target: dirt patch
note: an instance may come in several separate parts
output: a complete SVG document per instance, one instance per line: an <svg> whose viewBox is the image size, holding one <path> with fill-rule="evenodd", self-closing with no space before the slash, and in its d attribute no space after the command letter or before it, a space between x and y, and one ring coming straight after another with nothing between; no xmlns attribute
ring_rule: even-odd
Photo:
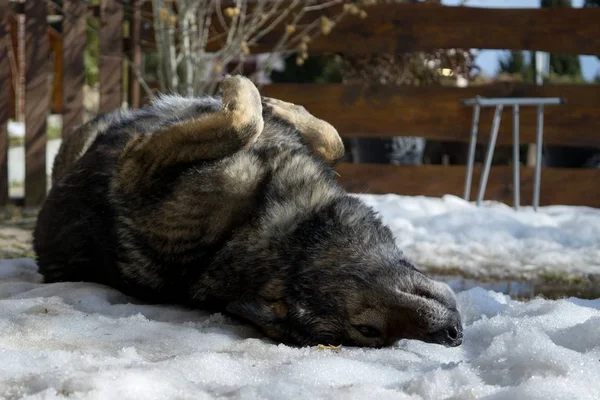
<svg viewBox="0 0 600 400"><path fill-rule="evenodd" d="M38 210L28 210L17 207L9 206L0 209L0 259L19 258L34 258L34 253L32 247L32 233L35 226L36 218Z"/></svg>

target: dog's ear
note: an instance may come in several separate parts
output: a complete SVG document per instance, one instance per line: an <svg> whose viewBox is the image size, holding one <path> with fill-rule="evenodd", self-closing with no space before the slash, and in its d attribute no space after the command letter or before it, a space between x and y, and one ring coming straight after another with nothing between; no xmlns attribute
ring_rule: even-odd
<svg viewBox="0 0 600 400"><path fill-rule="evenodd" d="M287 335L283 332L281 323L287 315L288 310L287 306L283 300L273 301L268 301L258 295L258 297L236 301L228 304L226 308L227 312L246 320L254 324L258 327L269 337L274 340L282 341L287 340Z"/></svg>
<svg viewBox="0 0 600 400"><path fill-rule="evenodd" d="M241 300L230 303L227 305L226 310L232 314L250 321L260 326L265 326L277 323L283 320L287 316L288 308L283 300L272 301L268 301L261 297L258 296L254 298Z"/></svg>
<svg viewBox="0 0 600 400"><path fill-rule="evenodd" d="M284 281L278 278L273 278L264 284L257 295L235 301L227 305L226 309L229 313L253 323L258 326L269 336L278 340L282 338L281 326L288 314L288 305L285 298L285 285Z"/></svg>
<svg viewBox="0 0 600 400"><path fill-rule="evenodd" d="M274 302L283 301L285 294L285 281L279 278L273 278L263 285L259 292L259 296L268 302Z"/></svg>

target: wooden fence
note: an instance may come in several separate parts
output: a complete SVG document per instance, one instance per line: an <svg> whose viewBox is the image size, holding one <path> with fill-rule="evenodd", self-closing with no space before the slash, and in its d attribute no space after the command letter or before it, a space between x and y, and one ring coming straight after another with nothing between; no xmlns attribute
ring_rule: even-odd
<svg viewBox="0 0 600 400"><path fill-rule="evenodd" d="M303 105L312 113L333 123L344 137L382 137L416 135L429 139L462 142L468 141L472 110L459 104L459 100L474 96L560 96L566 99L566 105L546 108L544 144L600 147L600 85L535 85L512 83L494 84L463 88L445 87L363 86L335 84L272 84L260 89L267 95ZM428 4L382 4L369 7L367 19L347 18L328 35L311 42L310 51L314 53L333 52L357 55L412 52L448 48L463 48L540 50L563 54L600 54L599 9L493 9L443 6ZM132 106L140 105L140 88L132 79L124 92L121 70L125 53L139 67L142 52L154 48L152 26L143 22L143 15L153 15L139 8L139 1L133 1L126 9L116 0L101 0L99 7L90 7L80 0L63 0L63 7L69 18L63 19L62 40L62 72L59 76L60 108L63 118L63 135L69 134L74 126L81 122L84 78L83 57L87 19L100 17L100 112L108 111L120 106L125 91ZM25 19L24 89L26 169L25 206L38 206L46 194L45 145L46 117L50 108L50 86L48 81L49 39L46 21L48 10L37 1L26 0L20 11ZM352 192L437 196L448 194L462 195L466 167L433 165L413 166L371 165L344 163L338 167L342 183ZM568 169L546 168L542 170L542 190L539 204L567 204L600 207L600 198L596 184L600 179L600 169ZM6 120L8 116L9 66L6 46L0 46L0 204L8 201ZM512 204L512 174L509 166L492 166L485 197ZM535 143L535 117L533 109L522 109L521 114L521 143ZM523 167L521 174L522 200L532 199L533 169ZM498 139L498 144L510 144L511 110L505 109ZM0 40L6 36L9 22L9 0L0 0ZM481 117L479 142L486 142L493 110L484 108ZM268 50L276 37L267 35L253 52ZM131 34L124 39L122 25L128 20ZM479 171L476 167L474 179L477 183ZM477 188L474 184L472 198Z"/></svg>

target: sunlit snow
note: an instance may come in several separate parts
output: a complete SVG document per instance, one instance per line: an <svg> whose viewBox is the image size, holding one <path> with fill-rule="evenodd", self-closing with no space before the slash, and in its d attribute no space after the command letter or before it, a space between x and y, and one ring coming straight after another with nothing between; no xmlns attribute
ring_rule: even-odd
<svg viewBox="0 0 600 400"><path fill-rule="evenodd" d="M538 212L534 212L531 206L525 205L517 211L507 205L496 202L486 202L479 207L458 197L450 195L438 198L390 195L358 195L362 200L376 209L395 234L399 245L414 262L423 267L451 268L474 276L515 277L533 277L541 274L566 275L595 279L600 285L600 209L570 206L548 206L539 208Z"/></svg>
<svg viewBox="0 0 600 400"><path fill-rule="evenodd" d="M385 349L342 348L338 350L291 347L270 342L254 329L224 316L172 306L148 306L104 286L86 283L42 284L33 260L0 260L0 399L209 399L221 397L237 399L556 399L600 399L600 300L576 299L515 301L500 293L474 288L457 294L464 325L464 344L456 349L413 341L400 341L396 347ZM436 199L414 197L361 195L364 200L376 207L395 232L400 246L419 264L460 267L465 270L485 274L492 267L497 274L536 270L596 273L600 270L600 210L572 207L544 207L536 214L530 208L517 212L501 204L487 204L479 208L452 196Z"/></svg>

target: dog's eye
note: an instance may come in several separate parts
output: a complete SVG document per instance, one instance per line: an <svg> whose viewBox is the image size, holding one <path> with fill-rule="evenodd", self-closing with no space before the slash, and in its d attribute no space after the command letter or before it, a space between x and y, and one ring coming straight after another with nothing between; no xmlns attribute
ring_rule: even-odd
<svg viewBox="0 0 600 400"><path fill-rule="evenodd" d="M364 337L369 338L373 338L380 337L383 335L382 334L378 329L371 326L365 325L354 325L355 329L359 331Z"/></svg>

